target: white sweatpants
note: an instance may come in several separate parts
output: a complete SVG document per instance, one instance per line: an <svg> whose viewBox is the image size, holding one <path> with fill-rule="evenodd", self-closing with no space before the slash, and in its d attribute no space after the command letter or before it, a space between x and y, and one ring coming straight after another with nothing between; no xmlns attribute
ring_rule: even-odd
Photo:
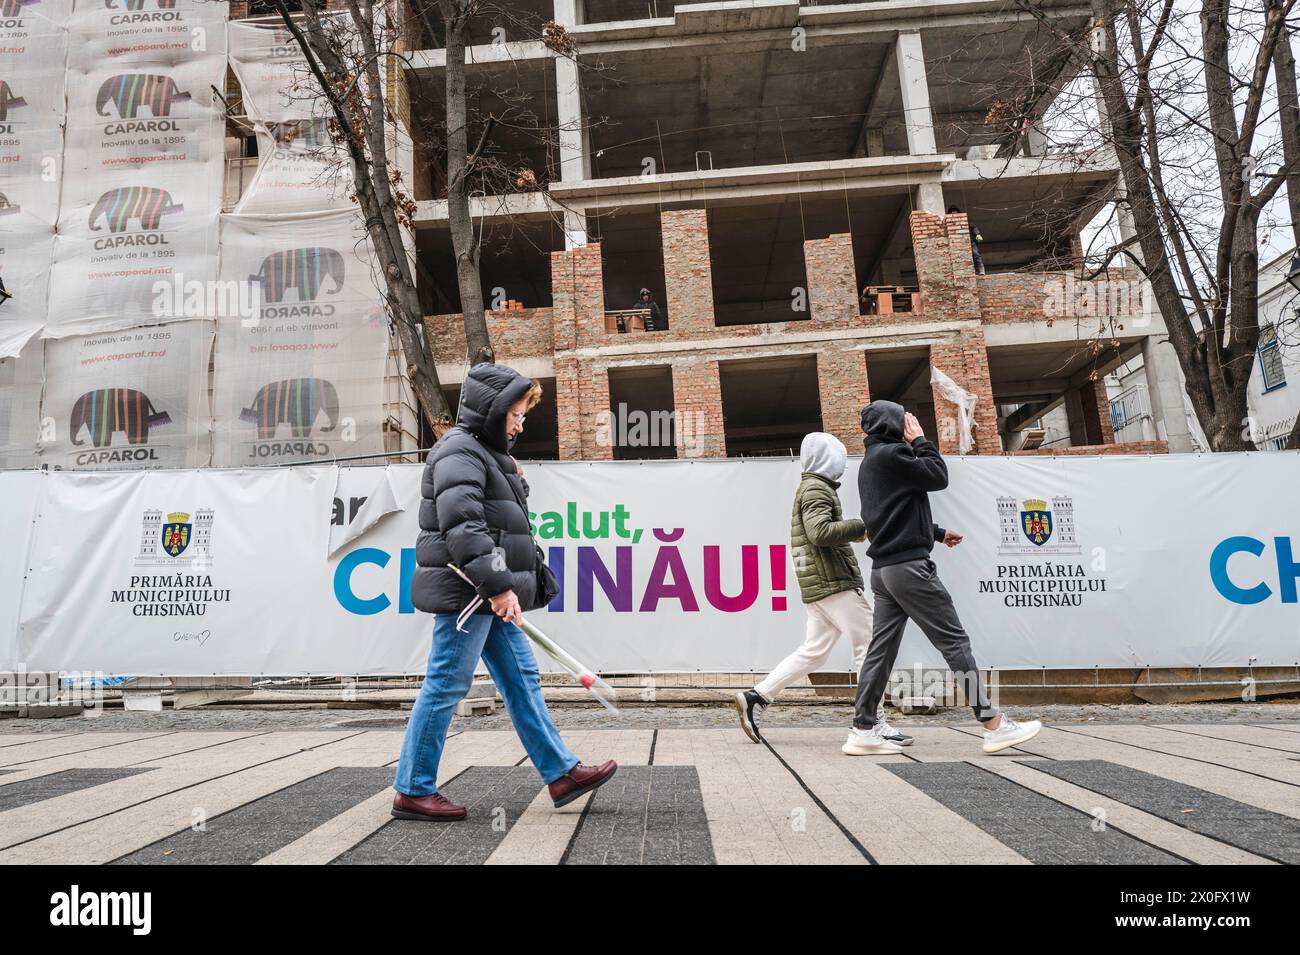
<svg viewBox="0 0 1300 955"><path fill-rule="evenodd" d="M848 637L853 654L853 672L858 673L870 645L873 631L873 605L869 592L847 590L805 605L807 615L806 634L803 644L779 663L767 677L754 688L769 701L787 687L822 667L828 659L836 642L842 634Z"/></svg>

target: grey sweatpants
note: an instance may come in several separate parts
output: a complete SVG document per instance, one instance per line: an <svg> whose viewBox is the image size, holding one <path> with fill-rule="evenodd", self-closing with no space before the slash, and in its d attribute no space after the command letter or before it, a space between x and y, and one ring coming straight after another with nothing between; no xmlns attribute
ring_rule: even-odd
<svg viewBox="0 0 1300 955"><path fill-rule="evenodd" d="M998 713L987 698L971 648L970 641L957 615L950 595L938 577L936 564L930 557L872 569L870 583L876 601L872 642L859 673L856 693L854 726L865 730L874 725L878 708L889 680L908 620L913 620L940 652L962 686L978 721L990 720Z"/></svg>

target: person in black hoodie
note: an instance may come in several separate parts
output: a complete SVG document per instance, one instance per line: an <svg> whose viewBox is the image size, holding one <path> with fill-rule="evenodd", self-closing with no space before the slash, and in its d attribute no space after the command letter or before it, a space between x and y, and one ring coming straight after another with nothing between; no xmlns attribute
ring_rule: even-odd
<svg viewBox="0 0 1300 955"><path fill-rule="evenodd" d="M523 429L526 414L541 398L541 385L500 364L482 363L472 367L463 385L457 425L441 438L427 456L422 482L415 569L410 596L417 609L435 614L433 640L425 678L409 719L396 773L392 816L403 819L434 820L464 819L467 810L437 792L437 774L442 750L455 706L468 692L480 656L503 698L515 730L558 808L604 784L618 768L612 759L598 766L585 766L567 749L549 716L541 691L538 665L527 637L515 624L523 612L540 606L536 583L537 554L525 505L528 489L518 465L508 452ZM463 581L447 564L457 565L476 585Z"/></svg>
<svg viewBox="0 0 1300 955"><path fill-rule="evenodd" d="M866 553L872 560L870 582L875 601L873 637L858 678L853 728L841 751L851 756L903 751L877 728L878 710L909 619L915 622L939 651L962 684L976 717L984 726L983 750L989 754L1027 741L1042 729L1038 720L1020 724L1000 712L988 701L970 643L930 554L936 542L953 548L964 540L961 534L941 527L933 521L927 493L948 487L948 469L937 447L925 437L917 418L892 401L876 400L862 410L865 454L857 475L863 520L870 543Z"/></svg>

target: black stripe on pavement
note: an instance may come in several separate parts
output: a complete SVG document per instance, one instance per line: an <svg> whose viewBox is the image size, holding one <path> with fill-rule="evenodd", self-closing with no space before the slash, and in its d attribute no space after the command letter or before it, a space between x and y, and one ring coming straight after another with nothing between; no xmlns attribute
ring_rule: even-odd
<svg viewBox="0 0 1300 955"><path fill-rule="evenodd" d="M17 781L0 786L0 811L4 811L150 771L143 768L73 768L25 780Z"/></svg>
<svg viewBox="0 0 1300 955"><path fill-rule="evenodd" d="M1049 764L1018 761L1037 770L1163 819L1188 830L1271 860L1286 864L1300 864L1300 820L1234 800L1230 798L1127 766L1102 760L1061 760Z"/></svg>
<svg viewBox="0 0 1300 955"><path fill-rule="evenodd" d="M882 766L1035 864L1183 864L1186 860L1142 841L1110 825L1095 826L1094 817L998 775L961 761L936 763L889 763Z"/></svg>
<svg viewBox="0 0 1300 955"><path fill-rule="evenodd" d="M538 793L542 785L537 773L531 766L475 766L469 768L439 789L446 798L467 807L468 818L456 821L392 820L336 859L330 864L482 864L495 850Z"/></svg>
<svg viewBox="0 0 1300 955"><path fill-rule="evenodd" d="M695 766L624 766L591 797L563 858L564 864L712 864L716 863L699 780Z"/></svg>
<svg viewBox="0 0 1300 955"><path fill-rule="evenodd" d="M342 767L329 770L205 820L201 829L188 828L114 860L112 864L250 864L291 843L320 825L392 785L393 773L386 767Z"/></svg>

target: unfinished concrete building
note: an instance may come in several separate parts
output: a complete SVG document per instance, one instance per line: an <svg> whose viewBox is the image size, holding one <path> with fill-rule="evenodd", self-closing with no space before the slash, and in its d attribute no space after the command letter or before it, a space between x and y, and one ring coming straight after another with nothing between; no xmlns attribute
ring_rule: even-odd
<svg viewBox="0 0 1300 955"><path fill-rule="evenodd" d="M559 126L558 142L539 146L498 130L492 146L535 173L536 187L473 201L483 233L482 277L486 300L513 303L488 315L498 358L547 383L547 403L531 416L521 456L585 459L788 454L810 430L829 430L860 452L859 410L870 398L893 398L914 409L946 453L961 447L957 408L932 380L932 367L975 397L973 453L1034 452L1034 424L1061 407L1069 418L1069 451L1089 453L1190 450L1177 364L1159 315L1134 293L1137 273L1119 268L1085 281L1079 232L1117 194L1119 169L1107 151L1063 153L1049 149L1038 125L1057 91L1081 70L1042 23L1004 0L923 0L807 5L791 0L682 3L648 0L526 0L513 6L566 26L577 56L557 56L542 42L486 33L468 55L471 77L488 96L499 81ZM453 395L467 370L445 200L436 173L417 178L419 243L440 376ZM1102 376L1140 353L1159 440L1116 445ZM1010 127L994 120L1009 78L1035 76L1029 120ZM414 77L436 102L446 58L430 44L412 55ZM1062 0L1043 6L1055 26L1087 39L1088 5ZM666 329L645 330L636 316L644 286L666 315ZM976 272L971 223L985 270Z"/></svg>

